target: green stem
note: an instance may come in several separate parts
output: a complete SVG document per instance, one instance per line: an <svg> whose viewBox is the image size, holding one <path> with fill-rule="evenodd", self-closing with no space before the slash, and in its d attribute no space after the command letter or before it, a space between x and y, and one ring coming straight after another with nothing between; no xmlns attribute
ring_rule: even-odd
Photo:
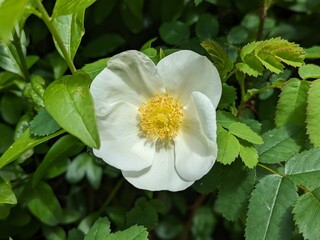
<svg viewBox="0 0 320 240"><path fill-rule="evenodd" d="M29 81L30 81L30 77L29 72L26 61L25 55L21 46L21 44L20 40L17 35L17 33L14 33L13 36L13 42L12 42L16 49L20 60L21 65L20 65L22 73L23 73L25 79Z"/></svg>
<svg viewBox="0 0 320 240"><path fill-rule="evenodd" d="M48 28L51 33L53 37L56 41L60 49L69 68L72 73L76 73L76 69L70 56L68 53L58 32L54 25L52 24L51 19L48 14L41 1L39 0L37 0L35 1L38 9L41 14L41 18L44 22Z"/></svg>
<svg viewBox="0 0 320 240"><path fill-rule="evenodd" d="M283 175L276 171L260 163L258 163L258 167L259 166L272 173L280 176L285 177Z"/></svg>
<svg viewBox="0 0 320 240"><path fill-rule="evenodd" d="M265 3L264 3L260 13L260 18L257 34L256 40L258 41L262 39L262 37L265 21L267 15L267 11L268 9Z"/></svg>
<svg viewBox="0 0 320 240"><path fill-rule="evenodd" d="M102 215L100 214L108 207L110 203L113 199L119 190L122 185L124 181L124 178L121 178L121 179L116 185L113 189L104 203L98 211L98 215Z"/></svg>

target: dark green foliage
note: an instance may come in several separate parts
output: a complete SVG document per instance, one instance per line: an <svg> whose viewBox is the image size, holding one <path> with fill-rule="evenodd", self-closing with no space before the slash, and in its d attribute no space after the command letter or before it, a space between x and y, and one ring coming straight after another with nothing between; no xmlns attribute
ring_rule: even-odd
<svg viewBox="0 0 320 240"><path fill-rule="evenodd" d="M51 1L29 0L2 0L0 4L0 233L0 239L112 240L181 239L209 240L214 239L280 239L319 239L320 205L320 133L320 66L319 2L310 0L301 1L269 0L258 1L246 0L151 0L63 0ZM94 156L91 148L98 148L100 142L95 120L95 114L89 88L92 81L108 64L108 59L116 54L129 49L140 50L156 64L164 57L180 49L189 49L207 57L218 70L222 83L222 95L216 113L217 137L217 159L209 172L184 191L175 193L167 191L151 192L137 189L124 180L120 171Z"/></svg>

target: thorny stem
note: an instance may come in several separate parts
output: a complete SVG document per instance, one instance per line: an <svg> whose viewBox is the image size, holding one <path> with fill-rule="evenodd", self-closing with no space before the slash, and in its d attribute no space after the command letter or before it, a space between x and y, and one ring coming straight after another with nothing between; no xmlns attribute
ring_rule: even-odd
<svg viewBox="0 0 320 240"><path fill-rule="evenodd" d="M72 73L76 73L76 69L70 56L68 53L58 32L54 25L52 24L51 19L48 14L46 10L40 0L36 0L36 4L38 9L41 14L41 18L44 22L48 28L52 35L56 41L60 49L69 68Z"/></svg>

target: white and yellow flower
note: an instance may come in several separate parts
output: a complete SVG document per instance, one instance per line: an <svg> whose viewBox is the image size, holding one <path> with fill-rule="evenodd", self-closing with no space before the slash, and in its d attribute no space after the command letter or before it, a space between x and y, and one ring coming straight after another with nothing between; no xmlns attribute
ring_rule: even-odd
<svg viewBox="0 0 320 240"><path fill-rule="evenodd" d="M164 58L156 65L143 53L134 50L121 53L111 58L108 62L108 66L93 80L90 90L93 96L96 112L96 116L101 142L100 148L93 150L95 155L101 158L109 164L121 170L124 177L137 188L154 191L161 190L179 191L188 187L207 173L213 165L217 156L216 133L216 116L215 111L221 96L221 82L217 70L207 58L189 50L184 50L173 53Z"/></svg>

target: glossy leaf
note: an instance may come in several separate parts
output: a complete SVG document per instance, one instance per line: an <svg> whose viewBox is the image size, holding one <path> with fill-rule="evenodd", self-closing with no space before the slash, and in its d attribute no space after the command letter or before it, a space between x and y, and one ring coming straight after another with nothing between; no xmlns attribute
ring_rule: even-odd
<svg viewBox="0 0 320 240"><path fill-rule="evenodd" d="M241 215L245 213L247 208L249 197L251 192L254 187L255 179L255 170L251 170L244 166L240 161L236 161L229 166L226 166L223 170L223 175L221 181L219 185L219 192L218 197L215 204L215 209L223 215L226 219L230 221L234 221L241 217ZM237 181L233 180L237 179Z"/></svg>
<svg viewBox="0 0 320 240"><path fill-rule="evenodd" d="M73 76L65 76L51 83L45 91L44 98L45 105L47 110L60 126L70 133L78 138L90 147L95 148L99 148L99 137L97 128L95 122L95 115L92 97L89 91L89 87L91 80L89 76L81 71L77 71Z"/></svg>
<svg viewBox="0 0 320 240"><path fill-rule="evenodd" d="M307 103L307 96L309 88L309 84L305 81L300 80L295 78L288 81L284 86L278 102L275 120L276 126L279 127L286 125L293 124L303 126L305 126L306 111Z"/></svg>
<svg viewBox="0 0 320 240"><path fill-rule="evenodd" d="M84 15L85 11L84 10L77 12L67 15L62 15L55 17L52 19L52 23L59 33L60 36L62 40L63 44L67 51L67 52L72 60L73 59L76 53L81 41L82 37L83 36L85 31L84 28ZM64 56L61 51L58 44L54 38L54 42L57 49L62 57L64 57Z"/></svg>
<svg viewBox="0 0 320 240"><path fill-rule="evenodd" d="M295 155L289 159L285 166L285 173L295 184L304 186L312 190L320 186L320 181L319 183L320 175L320 149L311 149Z"/></svg>
<svg viewBox="0 0 320 240"><path fill-rule="evenodd" d="M293 228L293 221L291 213L291 207L298 197L295 186L289 181L277 175L268 175L260 180L252 194L249 205L249 209L247 214L246 229L245 234L247 240L265 239L282 240L291 239Z"/></svg>
<svg viewBox="0 0 320 240"><path fill-rule="evenodd" d="M57 0L53 11L52 17L57 17L57 16L73 14L74 13L85 10L87 8L95 2L95 0L83 0L79 2L78 0Z"/></svg>
<svg viewBox="0 0 320 240"><path fill-rule="evenodd" d="M105 68L107 67L107 63L109 58L105 58L98 60L94 62L87 64L82 68L83 71L89 75L92 80Z"/></svg>
<svg viewBox="0 0 320 240"><path fill-rule="evenodd" d="M218 152L217 161L221 162L223 164L231 164L236 158L239 154L240 150L240 144L236 137L235 137L230 133L221 127L219 127L217 132L217 136Z"/></svg>
<svg viewBox="0 0 320 240"><path fill-rule="evenodd" d="M297 224L299 231L305 239L318 239L320 232L318 225L320 221L320 188L316 188L313 192L308 192L299 197L294 206L293 211L295 223Z"/></svg>
<svg viewBox="0 0 320 240"><path fill-rule="evenodd" d="M0 169L11 162L15 160L22 154L28 150L61 134L65 132L64 130L61 130L55 133L48 136L42 137L35 137L30 134L30 130L28 128L8 149L0 158Z"/></svg>
<svg viewBox="0 0 320 240"><path fill-rule="evenodd" d="M308 96L307 114L306 118L307 128L307 133L312 144L316 147L320 147L320 136L319 132L320 120L320 110L319 106L320 92L320 79L313 81L309 89Z"/></svg>
<svg viewBox="0 0 320 240"><path fill-rule="evenodd" d="M0 39L6 41L8 41L12 35L12 30L13 32L14 27L19 21L24 11L25 6L26 4L26 0L5 0L0 2L0 16L1 22L0 35Z"/></svg>
<svg viewBox="0 0 320 240"><path fill-rule="evenodd" d="M237 98L237 96L236 89L232 86L230 86L225 83L224 83L222 87L222 95L219 104L219 108L222 109L227 109L231 104L231 106L234 105Z"/></svg>
<svg viewBox="0 0 320 240"><path fill-rule="evenodd" d="M32 214L38 218L42 222L50 226L54 226L58 224L62 217L62 210L60 205L54 193L51 188L48 184L43 182L39 182L39 184L34 188L30 188L29 196L29 200L27 205Z"/></svg>
<svg viewBox="0 0 320 240"><path fill-rule="evenodd" d="M303 129L295 126L285 126L280 128L274 129L264 133L261 138L264 140L264 144L255 146L258 152L259 157L259 161L263 163L277 163L281 162L286 161L291 157L297 153L301 148L301 141L303 141Z"/></svg>
<svg viewBox="0 0 320 240"><path fill-rule="evenodd" d="M51 165L55 164L55 161L63 160L64 157L68 157L74 153L75 151L79 151L83 148L83 144L82 143L78 141L78 139L70 135L66 135L62 137L50 148L50 149L45 156L43 160L35 172L32 179L32 184L33 186L37 185L40 179L44 176L46 172L51 166Z"/></svg>

